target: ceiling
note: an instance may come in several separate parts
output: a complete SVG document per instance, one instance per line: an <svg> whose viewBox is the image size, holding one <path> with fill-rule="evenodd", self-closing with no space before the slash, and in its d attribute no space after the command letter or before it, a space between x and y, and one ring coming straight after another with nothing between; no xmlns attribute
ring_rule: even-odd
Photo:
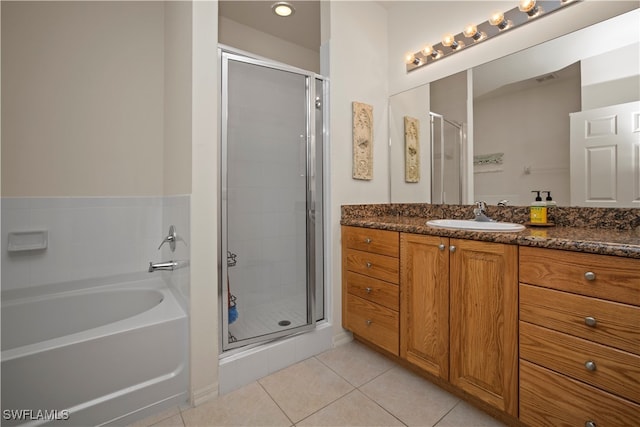
<svg viewBox="0 0 640 427"><path fill-rule="evenodd" d="M267 0L253 1L238 0L234 1L219 1L219 15L226 18L312 50L319 52L320 44L320 1L302 0L292 0L288 1L295 9L295 13L288 17L279 17L272 12L271 7L277 0Z"/></svg>

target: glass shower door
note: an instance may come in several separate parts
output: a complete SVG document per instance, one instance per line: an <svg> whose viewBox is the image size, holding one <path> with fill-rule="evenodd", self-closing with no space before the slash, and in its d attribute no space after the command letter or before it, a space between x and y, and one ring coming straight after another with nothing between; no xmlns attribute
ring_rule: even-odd
<svg viewBox="0 0 640 427"><path fill-rule="evenodd" d="M227 255L227 262L222 265L223 302L223 349L229 349L313 328L315 323L315 291L314 244L317 234L314 228L315 208L313 163L315 120L310 120L316 84L313 75L303 74L270 64L224 52L222 56L223 93L222 102L222 199L222 253Z"/></svg>

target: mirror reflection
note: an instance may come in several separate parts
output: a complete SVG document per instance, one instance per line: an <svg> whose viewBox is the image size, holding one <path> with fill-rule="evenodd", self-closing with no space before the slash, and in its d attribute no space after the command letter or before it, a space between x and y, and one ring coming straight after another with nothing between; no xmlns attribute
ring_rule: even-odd
<svg viewBox="0 0 640 427"><path fill-rule="evenodd" d="M562 206L640 207L640 178L639 161L640 133L633 130L634 111L640 110L640 37L637 23L640 15L637 10L443 79L390 97L390 118L391 150L390 155L391 203L427 202L456 204L484 200L491 205L507 199L509 205L528 205L533 199L532 190L550 191L554 201ZM404 180L405 143L403 121L406 115L419 120L422 173L420 182L410 183ZM621 139L604 138L601 145L593 145L588 132L608 132L613 127L618 138L619 130L626 126L628 133ZM473 97L467 110L467 92ZM606 117L618 117L612 123Z"/></svg>

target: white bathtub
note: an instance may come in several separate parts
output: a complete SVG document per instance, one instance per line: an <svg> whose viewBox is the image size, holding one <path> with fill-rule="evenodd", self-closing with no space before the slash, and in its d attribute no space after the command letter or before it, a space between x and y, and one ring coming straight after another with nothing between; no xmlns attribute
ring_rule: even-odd
<svg viewBox="0 0 640 427"><path fill-rule="evenodd" d="M53 425L83 426L126 423L156 408L185 402L187 397L187 365L188 325L187 316L170 291L158 276L145 279L79 289L77 285L59 286L55 294L28 296L12 293L2 294L2 336L1 366L2 372L2 425L38 425L47 423L44 418L56 416L61 419L49 423Z"/></svg>

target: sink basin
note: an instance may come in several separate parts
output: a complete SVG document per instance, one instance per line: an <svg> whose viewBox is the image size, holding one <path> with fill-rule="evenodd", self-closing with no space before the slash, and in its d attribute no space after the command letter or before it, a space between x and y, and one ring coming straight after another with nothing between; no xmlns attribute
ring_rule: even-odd
<svg viewBox="0 0 640 427"><path fill-rule="evenodd" d="M496 232L517 232L525 229L525 225L505 222L482 222L471 220L443 219L439 219L435 220L429 220L426 224L433 227L453 229L477 231Z"/></svg>

